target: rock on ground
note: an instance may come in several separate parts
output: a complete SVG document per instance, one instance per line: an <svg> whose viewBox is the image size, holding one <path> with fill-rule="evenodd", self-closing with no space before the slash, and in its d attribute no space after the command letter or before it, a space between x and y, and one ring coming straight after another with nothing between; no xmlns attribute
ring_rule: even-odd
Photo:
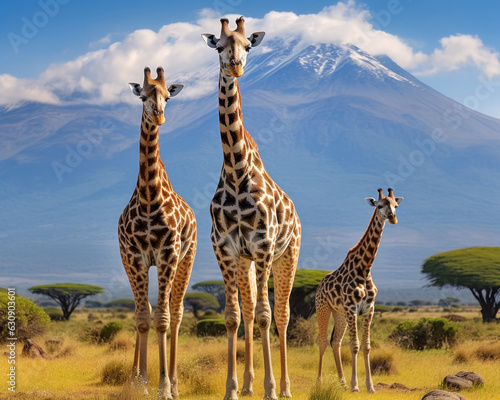
<svg viewBox="0 0 500 400"><path fill-rule="evenodd" d="M432 391L426 394L422 399L423 400L466 400L466 399L463 395L442 390L432 390Z"/></svg>
<svg viewBox="0 0 500 400"><path fill-rule="evenodd" d="M29 339L27 339L23 347L22 354L22 355L34 358L40 357L46 359L52 359L53 357L45 352L40 345L39 345L35 342Z"/></svg>
<svg viewBox="0 0 500 400"><path fill-rule="evenodd" d="M443 382L443 386L446 388L459 391L472 388L474 386L484 386L484 379L479 375L473 372L461 371L453 375L449 375L444 378Z"/></svg>

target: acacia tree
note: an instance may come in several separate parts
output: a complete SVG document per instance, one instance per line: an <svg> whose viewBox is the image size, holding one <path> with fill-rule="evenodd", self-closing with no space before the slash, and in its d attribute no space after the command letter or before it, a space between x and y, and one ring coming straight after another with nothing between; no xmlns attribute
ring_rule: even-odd
<svg viewBox="0 0 500 400"><path fill-rule="evenodd" d="M30 292L47 296L53 299L58 304L59 304L62 310L64 319L69 320L71 314L80 303L81 299L104 292L102 287L82 284L66 283L59 283L57 284L53 284L34 286L28 289Z"/></svg>
<svg viewBox="0 0 500 400"><path fill-rule="evenodd" d="M422 268L422 272L430 282L430 286L442 287L447 286L451 286L469 289L480 304L483 322L489 322L495 320L497 313L500 308L500 247L471 247L437 254L425 260Z"/></svg>
<svg viewBox="0 0 500 400"><path fill-rule="evenodd" d="M225 309L225 290L224 281L220 280L219 281L215 280L209 281L204 281L196 283L192 287L194 290L210 294L216 297L220 305L219 311Z"/></svg>
<svg viewBox="0 0 500 400"><path fill-rule="evenodd" d="M192 292L190 293L186 293L184 297L184 303L185 303L192 308L195 318L198 319L199 315L199 311L205 309L212 309L217 310L220 306L218 301L216 297L210 294L206 293L198 293Z"/></svg>

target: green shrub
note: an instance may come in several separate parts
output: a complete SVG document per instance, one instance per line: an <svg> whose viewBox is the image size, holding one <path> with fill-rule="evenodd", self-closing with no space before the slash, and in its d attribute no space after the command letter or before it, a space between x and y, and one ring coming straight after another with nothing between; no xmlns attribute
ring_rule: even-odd
<svg viewBox="0 0 500 400"><path fill-rule="evenodd" d="M44 332L46 327L50 323L50 319L43 309L38 306L30 300L21 296L15 295L15 300L5 292L0 292L0 342L5 342L10 335L9 322L15 322L15 334L17 339L23 341L33 337ZM15 321L11 320L15 317ZM9 316L9 310L11 314Z"/></svg>
<svg viewBox="0 0 500 400"><path fill-rule="evenodd" d="M197 336L222 336L226 334L226 330L225 321L222 319L205 319L207 320L202 320L197 323Z"/></svg>
<svg viewBox="0 0 500 400"><path fill-rule="evenodd" d="M380 313L393 311L393 307L384 305L375 305L375 312L380 312Z"/></svg>
<svg viewBox="0 0 500 400"><path fill-rule="evenodd" d="M112 339L116 333L123 329L123 324L120 322L115 321L111 321L102 327L100 334L100 340L106 342Z"/></svg>
<svg viewBox="0 0 500 400"><path fill-rule="evenodd" d="M439 349L446 345L450 347L455 344L458 330L454 323L443 318L423 318L418 321L408 320L403 321L397 325L390 335L389 338L395 341L397 345L405 349L421 350L428 349Z"/></svg>
<svg viewBox="0 0 500 400"><path fill-rule="evenodd" d="M199 316L199 320L213 319L217 319L221 316L214 310L210 310L210 309L205 311Z"/></svg>

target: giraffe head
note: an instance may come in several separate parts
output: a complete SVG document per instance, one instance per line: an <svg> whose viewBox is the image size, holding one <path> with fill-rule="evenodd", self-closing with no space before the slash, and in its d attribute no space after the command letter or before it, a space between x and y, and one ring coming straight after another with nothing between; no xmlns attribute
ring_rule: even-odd
<svg viewBox="0 0 500 400"><path fill-rule="evenodd" d="M377 201L373 198L366 198L367 203L373 207L377 207L378 212L386 219L388 219L391 224L397 224L398 220L396 214L396 209L401 202L403 201L404 197L394 197L393 189L389 188L388 191L388 196L384 196L383 191L380 187L378 190L379 196Z"/></svg>
<svg viewBox="0 0 500 400"><path fill-rule="evenodd" d="M242 16L236 20L237 28L233 32L229 28L229 20L224 18L220 20L222 24L220 38L216 38L214 34L202 34L202 37L209 47L216 49L219 53L219 60L222 71L228 76L239 77L243 75L247 54L251 48L259 45L264 37L265 32L257 32L253 33L247 38L245 34L244 19Z"/></svg>
<svg viewBox="0 0 500 400"><path fill-rule="evenodd" d="M166 88L164 76L164 71L162 67L158 67L156 71L157 75L156 79L151 78L151 71L148 66L144 68L144 82L142 87L137 83L129 83L129 86L133 94L140 97L143 102L143 110L148 115L155 125L162 125L165 121L164 112L164 108L169 98L174 97L183 89L184 85L180 84L173 84Z"/></svg>

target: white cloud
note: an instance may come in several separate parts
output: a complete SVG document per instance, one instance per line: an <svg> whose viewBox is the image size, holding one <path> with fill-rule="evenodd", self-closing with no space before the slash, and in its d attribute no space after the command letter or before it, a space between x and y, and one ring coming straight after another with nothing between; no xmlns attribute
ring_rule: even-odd
<svg viewBox="0 0 500 400"><path fill-rule="evenodd" d="M492 49L487 48L478 36L464 35L451 35L451 36L440 39L441 49L436 49L429 57L427 65L420 73L424 75L429 75L444 71L450 71L472 65L476 67L487 76L490 77L500 74L500 63L498 57L498 53Z"/></svg>
<svg viewBox="0 0 500 400"><path fill-rule="evenodd" d="M9 75L0 75L0 104L6 105L23 101L38 101L48 103L83 103L103 104L119 101L131 101L127 85L130 81L142 82L142 69L147 65L153 70L160 65L165 68L167 82L177 81L188 84L180 100L193 98L206 94L215 89L218 66L215 52L209 50L200 38L200 33L211 32L218 35L220 31L219 17L212 9L201 10L197 23L175 23L163 26L158 32L146 29L137 30L124 37L122 41L111 43L111 34L98 41L107 47L89 52L69 62L51 65L37 79L19 79ZM401 38L376 28L377 23L366 9L357 5L353 0L327 7L317 14L298 15L292 12L270 12L261 19L247 18L247 32L266 30L265 45L255 50L269 52L283 44L294 42L300 47L313 43L351 43L374 55L386 54L404 68L417 73L432 74L473 65L488 76L500 74L500 66L497 53L487 48L479 38L466 35L451 36L441 39L441 48L428 55L415 50ZM233 25L237 15L231 15L230 20Z"/></svg>

